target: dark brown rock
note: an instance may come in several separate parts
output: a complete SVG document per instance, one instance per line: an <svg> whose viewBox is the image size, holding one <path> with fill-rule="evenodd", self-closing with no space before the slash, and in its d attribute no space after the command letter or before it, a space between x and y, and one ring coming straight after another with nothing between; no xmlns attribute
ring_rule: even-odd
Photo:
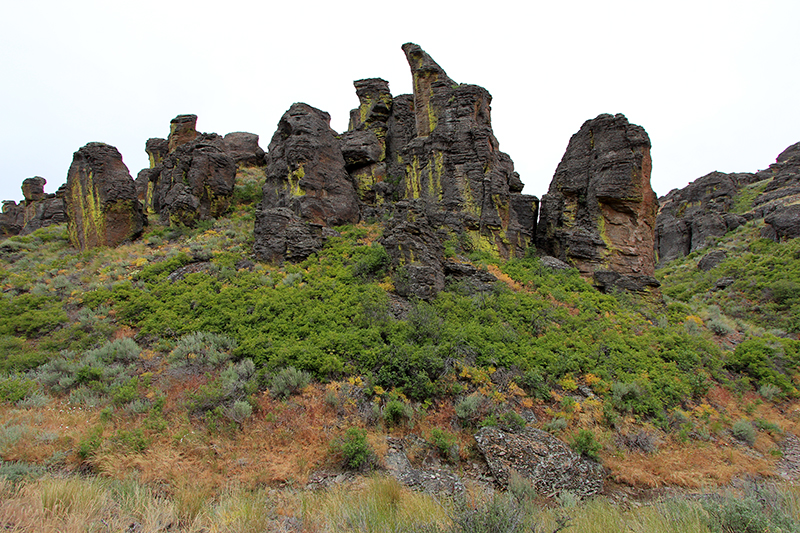
<svg viewBox="0 0 800 533"><path fill-rule="evenodd" d="M174 152L180 146L196 138L199 134L196 130L197 115L180 115L171 120L170 127L170 133L168 139L168 149L169 153Z"/></svg>
<svg viewBox="0 0 800 533"><path fill-rule="evenodd" d="M383 198L398 199L406 203L396 216L403 220L409 203L417 204L413 209L424 214L440 240L455 234L471 250L479 249L503 258L522 255L531 242L535 232L538 204L536 197L520 194L522 184L510 158L500 150L491 128L490 109L491 95L482 87L456 84L433 59L415 44L402 45L412 73L414 92L413 98L403 94L394 99L387 124L386 159L387 187L381 190ZM415 273L412 293L420 295L441 285L441 256L432 262L393 248L391 240L383 244L395 263L402 263L407 272ZM417 230L416 225L410 225L409 230ZM417 235L413 234L407 238L413 241ZM401 241L395 233L392 238ZM403 222L395 228L405 227ZM423 282L422 275L429 277Z"/></svg>
<svg viewBox="0 0 800 533"><path fill-rule="evenodd" d="M246 132L233 132L225 135L224 140L227 153L232 157L237 166L246 167L263 166L265 163L265 151L259 147L259 135Z"/></svg>
<svg viewBox="0 0 800 533"><path fill-rule="evenodd" d="M2 207L2 213L0 213L0 236L6 237L19 234L24 226L24 203L18 205L15 201L5 200Z"/></svg>
<svg viewBox="0 0 800 533"><path fill-rule="evenodd" d="M415 296L422 299L431 299L444 288L445 278L443 263L443 247L441 237L436 234L430 221L416 202L398 202L393 218L387 224L381 243L390 255L395 276L395 288L401 296Z"/></svg>
<svg viewBox="0 0 800 533"><path fill-rule="evenodd" d="M727 258L727 253L722 250L712 250L698 261L697 268L703 271L707 271L711 270L717 266L723 261Z"/></svg>
<svg viewBox="0 0 800 533"><path fill-rule="evenodd" d="M0 235L10 236L19 234L26 235L42 227L63 223L67 221L63 197L63 185L56 194L48 194L44 192L45 178L38 177L28 178L23 181L22 190L25 199L19 205L12 201L3 201L3 211L0 215Z"/></svg>
<svg viewBox="0 0 800 533"><path fill-rule="evenodd" d="M776 210L766 216L764 220L766 224L764 235L777 241L796 238L800 235L800 204L793 204Z"/></svg>
<svg viewBox="0 0 800 533"><path fill-rule="evenodd" d="M742 224L745 218L729 213L741 187L753 182L755 175L746 173L732 174L713 172L696 180L683 189L672 191L660 200L660 204L656 227L656 241L658 264L662 265L672 260L708 246L712 239L719 237Z"/></svg>
<svg viewBox="0 0 800 533"><path fill-rule="evenodd" d="M154 168L162 162L169 152L169 141L162 138L151 138L146 141L145 151L148 155L149 161L149 168Z"/></svg>
<svg viewBox="0 0 800 533"><path fill-rule="evenodd" d="M262 209L256 218L254 231L256 236L254 251L258 258L275 263L281 263L285 260L294 261L300 261L322 248L325 238L322 226L318 224L310 224L305 222L290 209L282 207Z"/></svg>
<svg viewBox="0 0 800 533"><path fill-rule="evenodd" d="M90 143L75 152L68 174L64 198L68 219L68 227L71 243L82 250L99 246L115 246L125 241L136 238L142 232L144 221L142 207L137 198L135 184L117 149L112 146L101 143Z"/></svg>
<svg viewBox="0 0 800 533"><path fill-rule="evenodd" d="M650 184L650 142L644 128L630 124L622 114L613 116L605 114L586 122L572 138L551 182L548 194L542 198L540 219L537 228L537 247L543 252L575 265L585 277L599 271L611 271L628 279L642 276L642 286L649 286L654 270L654 236L657 200Z"/></svg>
<svg viewBox="0 0 800 533"><path fill-rule="evenodd" d="M536 429L528 428L519 433L508 433L494 427L483 427L475 436L478 447L485 458L497 482L502 486L507 486L510 472L514 471L524 478L529 480L539 494L554 497L565 490L581 498L602 492L605 474L602 466L575 453L563 442L546 432Z"/></svg>
<svg viewBox="0 0 800 533"><path fill-rule="evenodd" d="M291 238L281 233L289 230L304 243L322 246L322 241L314 239L322 235L321 228L357 222L360 216L357 195L347 171L339 142L330 126L330 115L306 104L296 103L280 119L277 130L271 141L267 158L266 180L263 190L263 200L256 214L255 243L254 250L261 259L274 261L279 260L277 250L285 250L285 259L299 256L291 246L269 242L275 240L282 242ZM311 237L306 238L298 228L298 224L314 225L318 229L307 229ZM285 212L274 212L275 208L285 208L295 215L295 219L289 219ZM304 246L302 254L311 249Z"/></svg>
<svg viewBox="0 0 800 533"><path fill-rule="evenodd" d="M200 134L195 131L196 115L181 115L172 120L169 141L157 138L148 140L146 150L150 157L151 167L140 171L136 180L137 195L148 215L157 215L162 223L173 224L193 225L198 221L219 217L228 209L234 189L237 164L232 154L245 160L251 157L257 158L258 137L253 134L241 133L230 134L230 143L217 134ZM170 148L165 152L166 142Z"/></svg>
<svg viewBox="0 0 800 533"><path fill-rule="evenodd" d="M27 203L35 202L46 197L44 190L44 185L46 184L46 180L42 177L36 176L24 180L22 184L22 190L25 201Z"/></svg>

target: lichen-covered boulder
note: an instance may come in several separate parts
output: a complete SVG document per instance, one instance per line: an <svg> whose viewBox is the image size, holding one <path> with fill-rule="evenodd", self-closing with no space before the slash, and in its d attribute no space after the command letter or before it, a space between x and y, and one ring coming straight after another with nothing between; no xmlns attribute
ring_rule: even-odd
<svg viewBox="0 0 800 533"><path fill-rule="evenodd" d="M519 433L509 433L494 427L483 427L475 436L476 443L497 482L502 486L507 486L510 473L514 471L524 478L530 481L539 494L551 497L565 491L581 497L591 496L602 491L605 474L602 466L573 452L566 444L550 434L540 430L529 428Z"/></svg>
<svg viewBox="0 0 800 533"><path fill-rule="evenodd" d="M141 234L144 223L142 207L137 197L134 182L119 152L115 147L102 143L92 142L75 152L68 174L64 196L68 222L69 237L73 245L83 250L100 246L112 247L126 241L134 239Z"/></svg>
<svg viewBox="0 0 800 533"><path fill-rule="evenodd" d="M623 115L604 114L586 122L572 138L552 180L548 193L542 198L540 219L537 228L537 247L543 252L575 265L584 276L593 276L596 271L610 271L628 278L642 276L649 282L654 272L654 237L658 202L650 183L651 162L649 137L643 128L629 123Z"/></svg>

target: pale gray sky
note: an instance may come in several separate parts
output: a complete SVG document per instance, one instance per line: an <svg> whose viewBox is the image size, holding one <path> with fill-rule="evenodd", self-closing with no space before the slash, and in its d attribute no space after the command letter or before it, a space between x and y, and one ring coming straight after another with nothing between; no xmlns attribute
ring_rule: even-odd
<svg viewBox="0 0 800 533"><path fill-rule="evenodd" d="M302 101L331 113L333 129L344 131L350 109L358 106L352 80L370 77L386 78L394 95L411 92L411 76L400 46L410 40L425 49L457 82L481 85L492 93L493 128L503 150L511 156L529 194L543 195L570 139L584 121L603 113L622 113L648 131L653 145L653 187L660 196L711 171L753 171L767 167L784 148L800 140L800 1L794 0L549 1L410 1L403 2L305 1L285 2L178 0L99 1L87 0L3 0L0 17L0 199L21 200L21 180L39 174L47 179L46 192L54 192L65 179L74 151L94 140L117 146L133 177L148 164L144 149L148 137L167 137L170 120L178 114L197 113L200 132L257 132L265 150L281 115L294 102Z"/></svg>

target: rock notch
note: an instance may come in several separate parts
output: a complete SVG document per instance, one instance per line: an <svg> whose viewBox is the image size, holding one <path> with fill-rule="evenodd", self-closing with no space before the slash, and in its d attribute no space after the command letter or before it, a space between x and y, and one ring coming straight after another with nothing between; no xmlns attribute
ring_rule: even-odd
<svg viewBox="0 0 800 533"><path fill-rule="evenodd" d="M83 250L100 246L115 246L125 241L134 239L141 234L144 222L142 207L137 198L135 184L118 150L114 147L106 144L93 142L88 144L75 152L68 174L64 198L68 220L68 228L70 239L73 245Z"/></svg>
<svg viewBox="0 0 800 533"><path fill-rule="evenodd" d="M651 161L649 137L643 128L629 123L625 116L604 114L586 122L570 140L566 152L558 166L548 192L542 199L540 220L537 229L537 247L543 252L576 266L584 276L592 276L601 290L616 287L632 290L642 290L659 285L654 278L654 234L658 202L650 184Z"/></svg>

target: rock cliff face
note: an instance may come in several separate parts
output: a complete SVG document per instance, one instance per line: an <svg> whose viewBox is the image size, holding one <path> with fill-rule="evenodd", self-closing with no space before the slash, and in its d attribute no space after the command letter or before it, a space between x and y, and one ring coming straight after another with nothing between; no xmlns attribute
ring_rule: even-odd
<svg viewBox="0 0 800 533"><path fill-rule="evenodd" d="M63 198L63 188L59 189L56 194L48 194L44 192L45 179L39 176L25 179L22 184L22 189L24 200L19 204L13 201L4 201L2 212L0 216L0 235L7 236L20 234L26 235L42 227L66 222L66 215Z"/></svg>
<svg viewBox="0 0 800 533"><path fill-rule="evenodd" d="M414 94L392 97L386 81L375 77L354 82L360 106L351 112L349 130L338 137L330 128L328 114L304 104L294 104L281 120L270 144L264 198L257 217L255 251L261 258L278 259L270 240L286 241L285 254L296 255L296 250L312 253L314 240L323 236L322 229L363 218L384 217L389 219L383 241L396 270L402 270L407 281L400 291L428 299L444 286L444 240L462 243L464 251L480 250L504 258L522 255L535 236L538 202L535 197L521 194L522 183L509 156L502 152L491 128L489 92L478 86L456 84L433 59L414 43L402 45L413 76ZM286 221L297 241L294 245L275 218ZM288 222L288 213L271 211L278 208L288 209L296 218ZM305 223L308 232L294 231Z"/></svg>
<svg viewBox="0 0 800 533"><path fill-rule="evenodd" d="M574 265L586 276L593 276L595 282L602 290L616 286L630 290L641 290L659 285L654 278L654 233L658 203L650 184L651 161L649 137L643 128L629 123L623 115L605 115L586 122L572 138L552 180L548 193L542 198L540 219L537 228L537 247L543 252Z"/></svg>
<svg viewBox="0 0 800 533"><path fill-rule="evenodd" d="M181 115L172 120L168 139L153 138L147 141L146 148L150 161L150 168L140 171L136 181L137 194L144 205L145 212L149 215L157 215L162 223L192 225L198 221L218 217L228 209L235 182L237 157L244 161L251 157L257 159L258 155L247 153L256 151L258 138L253 134L232 134L230 142L216 134L199 134L195 128L197 117L193 115ZM253 140L250 136L255 137L255 149L251 145Z"/></svg>
<svg viewBox="0 0 800 533"><path fill-rule="evenodd" d="M672 191L661 199L656 228L656 246L659 265L707 247L713 240L749 221L763 218L765 225L761 235L777 240L800 236L800 224L798 220L800 197L800 142L784 150L769 168L756 173L730 173L713 172L696 180L682 189Z"/></svg>
<svg viewBox="0 0 800 533"><path fill-rule="evenodd" d="M99 246L115 246L127 240L132 240L142 233L144 221L142 207L137 198L135 184L117 149L112 146L101 143L89 143L75 153L68 174L64 198L68 220L68 229L72 244L82 250Z"/></svg>

